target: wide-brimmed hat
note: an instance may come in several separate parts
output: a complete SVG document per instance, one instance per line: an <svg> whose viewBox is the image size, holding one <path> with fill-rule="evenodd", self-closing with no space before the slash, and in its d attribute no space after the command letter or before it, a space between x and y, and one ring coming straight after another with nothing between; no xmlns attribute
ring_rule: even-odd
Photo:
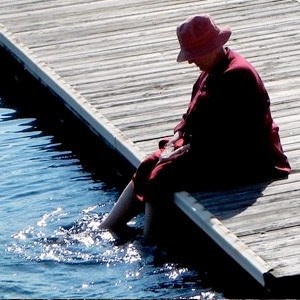
<svg viewBox="0 0 300 300"><path fill-rule="evenodd" d="M191 17L185 21L179 26L177 28L177 34L179 43L181 49L178 55L177 60L179 62L195 59L205 55L211 52L224 45L228 41L231 34L231 30L227 27L218 27L215 23L213 19L208 15L197 15L192 17Z"/></svg>

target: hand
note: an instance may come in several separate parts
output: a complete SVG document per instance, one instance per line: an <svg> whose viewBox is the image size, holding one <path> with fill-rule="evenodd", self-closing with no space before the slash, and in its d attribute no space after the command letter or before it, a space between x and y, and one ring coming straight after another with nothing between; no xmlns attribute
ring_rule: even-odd
<svg viewBox="0 0 300 300"><path fill-rule="evenodd" d="M159 158L158 163L160 163L165 161L171 158L171 157L174 152L174 144L171 143L167 143L164 149Z"/></svg>
<svg viewBox="0 0 300 300"><path fill-rule="evenodd" d="M173 144L173 145L179 140L182 135L183 134L179 131L177 131L169 141L168 144Z"/></svg>
<svg viewBox="0 0 300 300"><path fill-rule="evenodd" d="M190 149L190 144L183 145L183 146L175 150L174 149L174 145L172 144L167 144L166 147L162 153L159 159L157 164L164 162L168 160L169 160L175 156L180 154Z"/></svg>

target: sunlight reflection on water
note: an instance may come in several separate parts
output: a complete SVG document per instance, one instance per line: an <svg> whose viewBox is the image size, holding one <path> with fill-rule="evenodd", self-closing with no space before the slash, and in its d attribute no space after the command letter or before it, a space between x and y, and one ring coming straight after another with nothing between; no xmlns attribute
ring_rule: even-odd
<svg viewBox="0 0 300 300"><path fill-rule="evenodd" d="M160 298L191 297L204 294L206 299L220 298L218 294L204 288L199 283L197 271L169 261L166 257L158 263L156 255L162 255L154 248L144 246L139 239L118 246L113 236L107 230L99 230L98 226L112 206L119 194L118 190L112 186L108 188L104 182L95 180L82 166L72 151L63 147L61 142L39 130L34 118L17 118L13 109L0 108L0 166L2 170L0 177L0 192L2 196L1 206L2 214L0 221L1 232L0 237L0 262L2 269L0 277L2 284L0 291L3 298L124 298Z"/></svg>

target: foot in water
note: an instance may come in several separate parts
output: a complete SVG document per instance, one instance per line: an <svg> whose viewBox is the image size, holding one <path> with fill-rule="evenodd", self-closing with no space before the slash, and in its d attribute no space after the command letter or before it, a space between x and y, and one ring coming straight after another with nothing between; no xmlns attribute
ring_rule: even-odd
<svg viewBox="0 0 300 300"><path fill-rule="evenodd" d="M117 229L118 230L111 230L111 232L115 239L115 245L121 245L136 238L141 235L142 235L142 229L140 228L136 228L126 225L122 227Z"/></svg>

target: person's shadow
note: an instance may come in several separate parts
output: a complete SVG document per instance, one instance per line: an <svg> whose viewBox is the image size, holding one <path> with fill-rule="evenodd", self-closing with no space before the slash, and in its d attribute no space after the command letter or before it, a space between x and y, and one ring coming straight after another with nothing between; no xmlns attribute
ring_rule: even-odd
<svg viewBox="0 0 300 300"><path fill-rule="evenodd" d="M224 220L232 217L240 213L252 205L260 198L263 196L263 192L270 183L271 182L264 182L251 185L238 187L227 189L207 191L195 192L191 192L191 195L207 210L220 220Z"/></svg>

